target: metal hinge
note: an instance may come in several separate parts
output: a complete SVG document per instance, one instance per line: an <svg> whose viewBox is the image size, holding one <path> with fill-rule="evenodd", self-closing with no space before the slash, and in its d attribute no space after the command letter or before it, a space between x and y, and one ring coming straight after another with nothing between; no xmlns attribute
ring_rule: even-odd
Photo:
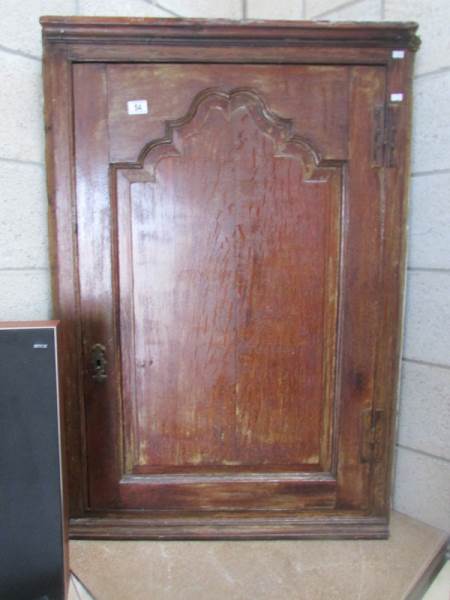
<svg viewBox="0 0 450 600"><path fill-rule="evenodd" d="M384 167L396 167L396 142L399 112L400 106L392 104L374 107L374 130L373 153L373 166Z"/></svg>
<svg viewBox="0 0 450 600"><path fill-rule="evenodd" d="M382 458L384 443L383 445L384 433L384 410L380 409L373 410L371 409L366 409L362 411L361 428L361 437L360 454L361 462L379 462Z"/></svg>

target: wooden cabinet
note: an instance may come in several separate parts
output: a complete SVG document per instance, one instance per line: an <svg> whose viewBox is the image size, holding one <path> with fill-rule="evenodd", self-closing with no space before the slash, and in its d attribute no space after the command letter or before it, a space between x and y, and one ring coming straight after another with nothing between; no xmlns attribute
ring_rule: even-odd
<svg viewBox="0 0 450 600"><path fill-rule="evenodd" d="M49 187L56 312L65 325L62 354L67 428L72 534L79 537L183 538L234 537L385 537L387 532L402 298L412 59L417 43L414 24L236 23L180 20L43 18Z"/></svg>

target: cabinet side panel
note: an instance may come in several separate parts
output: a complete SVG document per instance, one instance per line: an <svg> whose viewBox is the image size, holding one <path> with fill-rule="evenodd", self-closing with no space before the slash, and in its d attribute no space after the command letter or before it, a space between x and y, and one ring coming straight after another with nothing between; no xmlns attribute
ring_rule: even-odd
<svg viewBox="0 0 450 600"><path fill-rule="evenodd" d="M394 121L390 123L392 129L390 133L392 143L391 166L383 170L386 199L386 208L384 216L383 289L382 306L382 326L378 357L376 405L385 412L383 436L379 439L380 449L379 454L380 460L374 465L373 474L372 503L375 514L385 514L389 512L393 457L396 431L395 426L402 339L402 329L406 267L406 248L410 162L412 90L412 77L414 52L406 51L404 60L391 60L387 72L386 101L389 110L394 111ZM403 102L393 106L389 100L392 93L403 93Z"/></svg>

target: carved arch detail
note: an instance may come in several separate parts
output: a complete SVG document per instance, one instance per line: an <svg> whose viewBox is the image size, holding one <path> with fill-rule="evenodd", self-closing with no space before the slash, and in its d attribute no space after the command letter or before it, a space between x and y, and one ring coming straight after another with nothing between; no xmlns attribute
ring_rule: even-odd
<svg viewBox="0 0 450 600"><path fill-rule="evenodd" d="M164 137L148 142L140 152L137 163L130 164L114 165L119 168L132 169L126 176L133 181L155 181L157 164L165 158L181 156L182 152L182 134L187 134L189 130L200 122L200 126L205 122L211 110L220 109L226 120L230 120L233 112L243 107L247 110L262 133L272 139L274 146L274 157L289 158L300 161L304 181L326 181L330 174L330 168L337 165L331 161L322 161L319 154L308 140L295 133L292 120L281 117L269 109L260 96L252 90L241 88L226 92L211 87L196 95L186 115L178 119L166 121Z"/></svg>

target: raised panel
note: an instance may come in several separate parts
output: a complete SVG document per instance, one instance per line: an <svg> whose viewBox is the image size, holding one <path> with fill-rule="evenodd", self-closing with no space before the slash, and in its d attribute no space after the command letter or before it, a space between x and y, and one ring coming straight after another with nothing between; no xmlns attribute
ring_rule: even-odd
<svg viewBox="0 0 450 600"><path fill-rule="evenodd" d="M125 407L125 471L136 474L194 469L254 471L325 471L330 469L340 231L340 168L336 165L318 166L319 158L310 145L295 133L291 122L272 113L257 93L246 89L227 92L209 90L196 96L186 117L166 124L166 137L151 142L142 150L140 163L113 165L120 300L120 324Z"/></svg>

